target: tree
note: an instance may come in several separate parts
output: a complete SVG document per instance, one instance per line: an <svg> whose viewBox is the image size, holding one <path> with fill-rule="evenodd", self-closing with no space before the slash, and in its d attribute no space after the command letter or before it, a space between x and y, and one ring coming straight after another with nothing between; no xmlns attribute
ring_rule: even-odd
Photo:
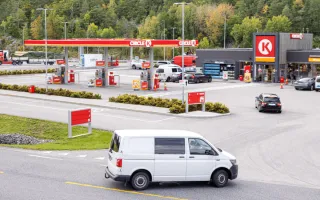
<svg viewBox="0 0 320 200"><path fill-rule="evenodd" d="M249 18L251 17L246 17L242 22L241 24L235 24L233 28L232 29L231 34L235 41L237 47L241 47L245 48L252 47L253 33L258 31L262 29L262 25L260 19L255 17Z"/></svg>
<svg viewBox="0 0 320 200"><path fill-rule="evenodd" d="M141 25L138 29L139 34L138 35L139 38L157 38L157 27L158 27L160 23L159 22L158 17L154 16L150 17L147 17L145 20L144 24Z"/></svg>
<svg viewBox="0 0 320 200"><path fill-rule="evenodd" d="M31 24L31 35L33 39L42 39L43 37L43 29L44 31L42 24L42 17L39 15Z"/></svg>
<svg viewBox="0 0 320 200"><path fill-rule="evenodd" d="M108 27L110 28L105 28L102 30L101 31L99 35L101 38L114 38L116 37L116 33L112 27Z"/></svg>
<svg viewBox="0 0 320 200"><path fill-rule="evenodd" d="M207 37L204 37L199 43L199 48L204 49L206 49L210 47L209 41Z"/></svg>
<svg viewBox="0 0 320 200"><path fill-rule="evenodd" d="M88 37L91 38L97 38L98 34L97 36L98 29L98 27L99 26L95 25L95 23L91 23L88 27Z"/></svg>
<svg viewBox="0 0 320 200"><path fill-rule="evenodd" d="M63 18L58 15L55 10L51 10L47 18L47 34L48 38L53 39L59 39L64 36L64 31L62 21L63 23Z"/></svg>
<svg viewBox="0 0 320 200"><path fill-rule="evenodd" d="M266 26L265 31L266 32L290 32L291 30L291 24L292 24L288 17L286 16L278 15L280 16L273 16L271 20L269 19Z"/></svg>

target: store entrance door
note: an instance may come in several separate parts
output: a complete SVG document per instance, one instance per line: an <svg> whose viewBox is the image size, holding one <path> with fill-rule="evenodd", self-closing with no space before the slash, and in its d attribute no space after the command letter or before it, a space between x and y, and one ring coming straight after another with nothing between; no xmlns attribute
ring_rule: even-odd
<svg viewBox="0 0 320 200"><path fill-rule="evenodd" d="M259 65L258 68L258 72L257 81L262 82L275 82L275 75L276 71L275 70L275 66L273 65Z"/></svg>

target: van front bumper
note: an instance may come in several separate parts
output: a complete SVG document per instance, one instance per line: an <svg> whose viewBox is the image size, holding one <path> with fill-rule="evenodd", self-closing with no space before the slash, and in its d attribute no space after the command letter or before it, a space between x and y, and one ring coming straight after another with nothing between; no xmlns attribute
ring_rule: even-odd
<svg viewBox="0 0 320 200"><path fill-rule="evenodd" d="M236 179L238 175L238 165L232 165L232 168L231 166L230 171L231 175L230 180Z"/></svg>
<svg viewBox="0 0 320 200"><path fill-rule="evenodd" d="M129 181L130 180L130 176L124 175L116 175L112 174L108 168L109 167L106 167L105 174L105 178L108 178L106 179L110 178L114 180L114 181L125 182Z"/></svg>

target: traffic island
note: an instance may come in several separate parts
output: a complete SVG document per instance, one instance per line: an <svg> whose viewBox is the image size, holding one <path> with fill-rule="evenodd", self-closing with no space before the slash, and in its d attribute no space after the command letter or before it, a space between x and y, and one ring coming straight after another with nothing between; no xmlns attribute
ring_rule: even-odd
<svg viewBox="0 0 320 200"><path fill-rule="evenodd" d="M92 129L92 134L80 137L76 137L71 139L68 138L68 125L63 123L54 122L43 120L33 119L21 117L0 114L0 146L14 147L19 148L38 150L88 150L105 149L109 148L109 144L111 139L112 133L108 131L96 129ZM77 126L73 128L73 135L76 136L84 133L87 131L87 127Z"/></svg>
<svg viewBox="0 0 320 200"><path fill-rule="evenodd" d="M186 102L182 103L182 101L177 99L166 99L162 98L144 97L135 95L125 94L124 95L120 95L116 97L113 97L109 98L109 102L117 103L130 104L138 105L151 106L162 108L168 108L170 113L175 114L181 114L186 112ZM214 103L210 102L204 103L205 107L204 113L210 112L209 113L225 114L229 114L230 112L228 107L223 104L218 102ZM188 112L201 111L202 109L203 111L201 103L196 105L189 105L188 108ZM184 117L187 114L183 114ZM209 116L205 114L204 116Z"/></svg>
<svg viewBox="0 0 320 200"><path fill-rule="evenodd" d="M42 74L46 73L46 70L44 69L36 69L34 70L3 70L5 71L1 70L0 71L0 76L13 75L19 75L36 74ZM52 68L48 68L50 69L47 69L47 73L52 73L56 72L56 70Z"/></svg>

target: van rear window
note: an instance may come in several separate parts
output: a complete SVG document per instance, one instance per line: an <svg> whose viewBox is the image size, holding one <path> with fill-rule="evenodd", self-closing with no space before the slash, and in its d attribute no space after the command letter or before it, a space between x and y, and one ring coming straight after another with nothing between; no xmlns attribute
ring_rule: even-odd
<svg viewBox="0 0 320 200"><path fill-rule="evenodd" d="M155 138L155 154L185 154L185 139L183 138Z"/></svg>
<svg viewBox="0 0 320 200"><path fill-rule="evenodd" d="M121 139L120 136L119 136L116 134L114 134L114 136L111 142L110 149L111 153L113 150L114 152L118 152L120 147L120 143Z"/></svg>

